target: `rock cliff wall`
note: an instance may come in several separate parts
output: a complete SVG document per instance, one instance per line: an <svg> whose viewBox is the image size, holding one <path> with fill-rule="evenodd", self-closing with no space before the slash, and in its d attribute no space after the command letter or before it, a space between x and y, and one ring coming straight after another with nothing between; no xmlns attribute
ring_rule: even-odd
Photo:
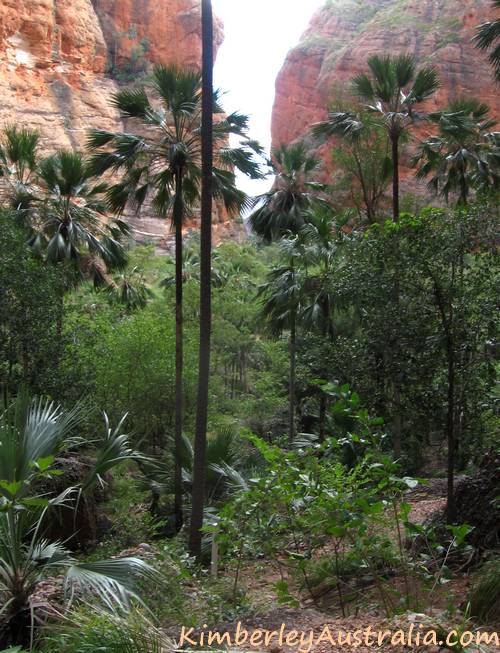
<svg viewBox="0 0 500 653"><path fill-rule="evenodd" d="M149 62L193 66L201 65L201 3L196 0L0 0L0 127L10 123L22 124L41 131L43 148L48 152L60 148L82 148L85 142L87 130L94 127L117 130L122 128L119 117L110 102L112 94L118 89L117 82L133 81ZM153 219L146 225L132 219L139 240L165 243L169 226ZM222 27L216 21L216 48L222 42ZM218 210L217 217L225 223L228 217ZM232 224L227 227L230 234L235 228ZM224 224L215 229L223 233Z"/></svg>
<svg viewBox="0 0 500 653"><path fill-rule="evenodd" d="M442 86L428 106L430 110L446 106L448 101L462 95L477 97L491 106L495 116L500 119L500 94L494 84L486 56L475 48L471 41L477 25L491 19L497 14L488 0L329 0L314 16L299 45L290 51L276 82L276 95L272 123L273 147L304 136L311 124L326 118L328 106L356 74L367 71L366 61L370 55L404 52L414 53L421 65L434 65L438 69ZM331 166L327 147L319 152L324 157L326 172Z"/></svg>

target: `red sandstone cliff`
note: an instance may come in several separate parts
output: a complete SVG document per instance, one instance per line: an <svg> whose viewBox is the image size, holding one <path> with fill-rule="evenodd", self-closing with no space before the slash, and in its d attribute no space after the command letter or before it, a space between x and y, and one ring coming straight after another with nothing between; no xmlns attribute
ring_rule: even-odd
<svg viewBox="0 0 500 653"><path fill-rule="evenodd" d="M485 55L479 52L471 42L476 26L495 16L490 0L330 0L314 16L299 45L290 52L276 82L276 95L272 123L273 147L287 143L304 135L311 124L326 118L327 108L338 89L345 87L351 78L367 69L366 62L370 55L404 52L414 53L421 64L436 66L439 71L442 87L428 106L429 110L445 106L449 100L461 95L472 95L488 103L496 117L500 119L500 95L492 80L492 74ZM328 151L325 147L320 153L329 162Z"/></svg>
<svg viewBox="0 0 500 653"><path fill-rule="evenodd" d="M40 131L44 149L48 151L63 147L82 148L88 128L122 129L119 118L110 104L111 95L118 89L116 80L134 79L134 70L144 70L150 62L194 66L201 64L201 3L197 0L0 0L0 127L10 123L23 124ZM166 236L168 224L147 218L144 222L132 220L139 239L158 241ZM222 42L222 27L216 23L216 47ZM238 226L229 224L218 228L231 234ZM227 220L222 212L219 219Z"/></svg>
<svg viewBox="0 0 500 653"><path fill-rule="evenodd" d="M39 128L48 148L82 144L87 129L94 126L107 127L117 126L117 115L109 105L110 96L116 89L116 82L106 73L111 70L119 76L120 69L133 71L133 66L146 66L148 62L187 65L198 65L201 59L200 3L195 0L3 0L0 4L0 91L2 99L0 106L0 124L15 121ZM220 44L222 30L218 28L218 40Z"/></svg>

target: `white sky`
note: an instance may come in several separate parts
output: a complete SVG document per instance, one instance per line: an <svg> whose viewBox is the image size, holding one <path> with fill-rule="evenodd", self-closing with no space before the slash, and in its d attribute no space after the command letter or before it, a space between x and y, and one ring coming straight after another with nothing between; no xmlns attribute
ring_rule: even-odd
<svg viewBox="0 0 500 653"><path fill-rule="evenodd" d="M236 110L249 115L251 120L251 137L258 140L268 151L271 143L270 127L276 77L290 48L297 44L315 10L324 4L324 0L213 0L213 10L224 22L225 40L219 51L214 71L216 87L227 92L222 101L227 112ZM264 192L270 187L271 181L251 183L242 178L239 184L248 194L258 194Z"/></svg>

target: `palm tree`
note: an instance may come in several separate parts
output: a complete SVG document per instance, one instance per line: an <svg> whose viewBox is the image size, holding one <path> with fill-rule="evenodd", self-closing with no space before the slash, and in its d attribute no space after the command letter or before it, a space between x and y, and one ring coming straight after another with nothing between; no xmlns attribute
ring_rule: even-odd
<svg viewBox="0 0 500 653"><path fill-rule="evenodd" d="M301 315L301 320L306 327L318 328L324 337L333 337L334 327L332 319L333 297L332 277L340 240L338 216L334 212L331 207L320 207L308 213L308 224L301 230L300 234L306 249L306 259L308 266L308 273L304 286L304 305Z"/></svg>
<svg viewBox="0 0 500 653"><path fill-rule="evenodd" d="M70 282L70 274L76 271L83 277L90 277L96 287L111 283L106 275L109 270L121 269L126 265L127 259L121 238L129 233L127 225L120 220L106 221L107 209L104 197L107 187L103 184L94 184L93 174L81 154L63 150L43 159L38 156L39 132L13 126L4 129L0 144L0 176L6 183L4 190L8 204L27 228L30 236L29 241L34 250L49 263L62 266L66 273L65 284Z"/></svg>
<svg viewBox="0 0 500 653"><path fill-rule="evenodd" d="M95 184L91 170L81 154L69 151L60 151L43 159L38 158L39 134L35 131L8 126L4 131L0 151L0 175L6 182L5 190L7 202L27 232L27 239L34 252L49 264L57 266L62 274L62 281L57 299L61 307L57 324L58 341L62 343L63 313L62 308L65 292L76 283L86 278L91 280L96 288L115 286L108 274L111 270L124 269L128 259L121 239L129 233L128 226L121 220L107 221L107 208L103 197L107 187L103 184Z"/></svg>
<svg viewBox="0 0 500 653"><path fill-rule="evenodd" d="M386 133L380 134L380 122L376 121L371 114L365 112L347 111L336 108L331 110L327 121L316 123L311 130L313 136L322 140L326 138L337 137L342 139L342 146L333 151L334 163L347 172L347 180L354 200L359 212L363 205L369 224L376 223L379 205L384 196L392 174L392 163L388 149L388 141ZM356 199L356 195L353 191L353 179L360 185L361 202Z"/></svg>
<svg viewBox="0 0 500 653"><path fill-rule="evenodd" d="M298 142L287 146L282 146L273 153L274 167L276 174L276 179L272 189L268 192L255 198L253 202L254 209L249 218L249 223L253 231L263 240L269 243L291 232L296 234L305 224L307 211L318 204L326 203L319 195L327 188L314 180L314 174L319 170L320 160L308 153L304 143Z"/></svg>
<svg viewBox="0 0 500 653"><path fill-rule="evenodd" d="M353 91L361 99L368 102L367 110L379 115L390 140L391 148L393 183L393 219L396 223L399 218L399 166L400 144L414 121L422 116L415 111L415 107L433 95L439 86L437 71L432 67L421 68L417 73L415 58L411 55L403 54L395 57L388 56L382 57L375 55L368 59L369 74L359 74L353 81ZM346 133L360 131L360 121L356 115L346 113L332 116L332 127L337 132L343 129Z"/></svg>
<svg viewBox="0 0 500 653"><path fill-rule="evenodd" d="M15 125L7 125L0 136L0 178L4 183L3 191L0 195L5 197L7 205L18 212L20 217L24 217L26 210L29 206L32 189L31 185L36 175L40 137L37 131L24 128L19 128Z"/></svg>
<svg viewBox="0 0 500 653"><path fill-rule="evenodd" d="M459 203L467 204L471 189L483 190L497 187L500 180L500 141L499 134L490 132L497 122L489 118L490 108L476 99L461 99L451 103L446 110L432 114L428 117L439 129L438 135L429 138L421 144L414 158L414 164L418 166L417 177L422 178L430 177L428 186L434 193L442 195L448 203L450 193L457 194Z"/></svg>
<svg viewBox="0 0 500 653"><path fill-rule="evenodd" d="M293 443L296 433L295 415L296 389L297 326L302 304L302 299L304 280L304 271L301 266L306 258L302 239L298 236L291 236L280 241L280 246L286 263L272 270L268 276L268 281L259 288L259 295L263 297L262 315L271 333L279 338L284 332L288 332L289 348L289 425L288 429L289 441Z"/></svg>
<svg viewBox="0 0 500 653"><path fill-rule="evenodd" d="M175 438L178 452L181 446L183 421L183 270L182 263L183 241L183 224L185 216L199 205L201 175L201 120L202 108L201 75L196 71L181 70L175 67L156 66L152 74L151 99L145 89L123 90L116 94L113 102L124 119L136 119L142 126L138 134L122 133L94 130L89 135L88 148L96 153L92 158L92 169L97 175L110 171L123 173L122 179L110 188L108 196L109 207L120 215L128 205L138 210L149 200L156 214L163 218L171 217L175 234L176 291L176 373ZM218 120L213 127L217 161L212 177L214 198L223 200L228 211L240 210L247 197L235 187L234 167L255 178L262 176L253 154L261 152L260 147L246 137L248 118L236 112ZM176 460L175 471L176 484L175 501L176 522L179 530L183 522L181 465ZM231 134L242 138L237 147L228 147L227 140ZM215 97L210 94L211 107L215 113L222 113Z"/></svg>
<svg viewBox="0 0 500 653"><path fill-rule="evenodd" d="M59 507L76 510L80 495L101 481L104 474L118 463L140 457L129 446L128 436L121 432L123 419L115 430L110 428L106 417L106 432L94 464L79 486L67 487L58 494L46 489L51 479L60 473L56 464L56 456L89 444L87 440L75 436L74 432L87 416L80 405L66 412L51 402L40 399L31 399L22 392L14 402L6 406L0 416L0 647L16 644L27 646L33 642L33 615L37 609L33 596L39 584L47 576L65 570L65 588L70 599L76 595L98 598L110 609L128 607L130 598L139 598L136 592L135 579L140 576L158 582L158 577L149 566L139 559L131 557L85 563L77 561L63 543L50 541L44 535L44 525L51 512Z"/></svg>
<svg viewBox="0 0 500 653"><path fill-rule="evenodd" d="M237 433L231 425L217 429L207 440L205 455L205 503L214 504L225 496L232 477L237 474L242 465L241 448ZM160 463L155 460L154 465L143 478L143 483L155 496L155 501L152 507L154 512L158 505L158 501L161 496L167 496L172 493L172 480L169 465ZM195 454L193 442L187 435L183 433L183 447L181 453L182 473L184 486L192 490Z"/></svg>
<svg viewBox="0 0 500 653"><path fill-rule="evenodd" d="M212 224L213 149L213 107L212 103L213 87L213 50L214 46L213 29L213 16L211 0L202 0L202 115L201 134L202 168L201 221L200 254L200 313L199 368L197 405L194 446L191 524L189 543L191 554L201 557L201 530L203 523L203 512L205 500L205 464L207 441L207 430L209 389L211 333L212 323L211 292Z"/></svg>
<svg viewBox="0 0 500 653"><path fill-rule="evenodd" d="M474 39L479 49L489 52L489 60L494 69L494 73L496 81L500 81L500 19L496 19L479 26L477 34ZM492 5L495 9L500 9L500 0L493 0Z"/></svg>
<svg viewBox="0 0 500 653"><path fill-rule="evenodd" d="M302 229L301 234L306 244L307 252L308 273L303 282L303 304L300 316L301 323L307 328L312 328L318 330L324 340L334 341L334 334L333 311L335 303L335 296L333 279L340 240L338 228L338 218L330 207L321 207L310 214L308 224ZM324 441L326 433L326 421L328 402L327 395L320 385L319 390L319 441Z"/></svg>
<svg viewBox="0 0 500 653"><path fill-rule="evenodd" d="M110 284L106 272L116 269L122 269L126 266L127 256L121 238L129 233L128 225L119 219L106 223L107 207L103 198L108 186L93 183L93 173L81 154L63 150L42 160L37 168L36 187L32 192L31 227L32 231L31 244L35 250L44 252L48 263L61 264L74 268L83 276L91 278L96 287Z"/></svg>

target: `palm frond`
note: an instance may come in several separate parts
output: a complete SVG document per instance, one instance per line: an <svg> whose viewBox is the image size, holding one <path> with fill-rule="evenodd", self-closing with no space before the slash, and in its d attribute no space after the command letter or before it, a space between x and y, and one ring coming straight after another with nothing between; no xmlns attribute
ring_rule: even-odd
<svg viewBox="0 0 500 653"><path fill-rule="evenodd" d="M371 81L369 77L365 74L361 74L353 79L352 84L353 91L356 95L365 100L371 102L375 97L375 92Z"/></svg>
<svg viewBox="0 0 500 653"><path fill-rule="evenodd" d="M120 113L123 117L130 118L136 118L148 120L152 112L152 108L147 95L144 89L140 88L138 89L124 89L113 95L112 104ZM91 139L96 137L91 135ZM103 136L100 137L102 141Z"/></svg>
<svg viewBox="0 0 500 653"><path fill-rule="evenodd" d="M137 557L126 557L86 563L74 563L69 565L65 577L65 590L71 603L78 596L84 598L92 599L96 597L112 611L129 609L131 599L143 604L137 592L137 581L141 579L158 584L162 576L147 563Z"/></svg>
<svg viewBox="0 0 500 653"><path fill-rule="evenodd" d="M406 104L415 103L419 103L430 97L436 92L440 85L437 69L433 67L423 68L418 71L409 94L406 100Z"/></svg>
<svg viewBox="0 0 500 653"><path fill-rule="evenodd" d="M138 460L147 461L146 457L133 449L130 443L129 436L121 431L128 415L124 415L116 427L111 429L108 417L104 412L105 430L105 435L103 443L97 453L96 460L89 474L82 484L82 490L83 492L97 483L104 485L104 475L114 467L125 461Z"/></svg>

